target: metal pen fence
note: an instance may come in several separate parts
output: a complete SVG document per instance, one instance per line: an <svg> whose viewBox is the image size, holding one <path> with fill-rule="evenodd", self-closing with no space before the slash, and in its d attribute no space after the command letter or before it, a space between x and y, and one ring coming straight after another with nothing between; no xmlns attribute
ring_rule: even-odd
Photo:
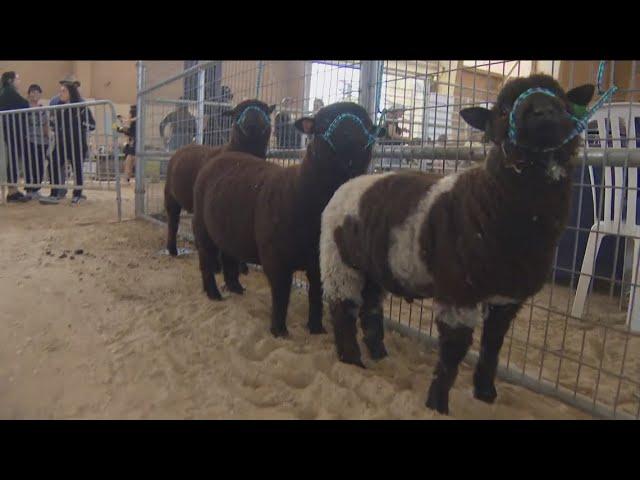
<svg viewBox="0 0 640 480"><path fill-rule="evenodd" d="M490 146L460 118L459 109L474 105L491 106L506 80L539 72L551 74L567 89L596 80L598 62L546 61L385 60L379 61L236 61L178 62L139 62L137 182L136 212L141 217L164 221L163 202L164 175L169 158L181 141L204 143L224 141L231 125L222 124L220 112L249 97L277 105L267 160L289 165L301 160L307 139L293 129L293 121L335 101L360 102L379 122L383 111L387 133L375 148L371 171L410 169L449 174L482 160ZM593 117L584 136L575 173L569 224L556 249L553 268L545 288L527 302L506 336L499 368L500 376L607 418L640 418L640 289L639 282L640 220L637 206L640 112L637 61L607 63L605 87L614 83L620 88L612 100ZM387 325L436 346L437 337L431 300L409 303L390 295L386 303ZM163 141L160 128L163 121L177 131L179 140ZM475 361L481 332L477 330L469 361ZM167 117L181 105L188 105L189 115ZM190 223L182 224L181 232L189 239ZM302 275L295 279L303 287Z"/></svg>
<svg viewBox="0 0 640 480"><path fill-rule="evenodd" d="M0 184L3 202L7 188L23 188L28 194L43 198L39 193L43 187L51 189L51 195L60 198L66 195L68 190L73 190L73 196L81 196L83 190L112 190L116 192L117 215L121 218L120 172L122 161L117 135L115 106L110 101L100 100L14 110L0 111Z"/></svg>

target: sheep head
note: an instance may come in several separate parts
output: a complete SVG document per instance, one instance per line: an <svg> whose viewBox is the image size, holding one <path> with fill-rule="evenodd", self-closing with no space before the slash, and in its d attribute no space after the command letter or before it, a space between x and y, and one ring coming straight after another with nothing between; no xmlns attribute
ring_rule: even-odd
<svg viewBox="0 0 640 480"><path fill-rule="evenodd" d="M385 130L376 128L373 124L369 115L363 107L355 103L349 102L338 102L320 109L314 117L302 117L295 122L295 126L299 131L312 136L308 147L314 154L318 162L342 175L345 179L352 178L366 172L371 160L373 147L377 138L384 136Z"/></svg>
<svg viewBox="0 0 640 480"><path fill-rule="evenodd" d="M585 106L592 100L595 89L593 85L586 84L565 92L558 82L551 76L540 74L535 74L528 77L514 79L506 83L498 95L497 100L491 109L480 107L472 107L461 110L460 114L465 121L474 128L484 131L486 139L501 147L505 154L502 159L507 165L522 169L523 165L542 166L546 167L550 158L566 163L576 152L581 139L578 135L570 138L576 127L576 119L583 115Z"/></svg>

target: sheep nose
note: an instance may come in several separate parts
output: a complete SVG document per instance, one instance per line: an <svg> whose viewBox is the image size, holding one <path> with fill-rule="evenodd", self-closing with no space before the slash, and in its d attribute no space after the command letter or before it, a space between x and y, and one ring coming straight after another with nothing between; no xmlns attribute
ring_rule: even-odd
<svg viewBox="0 0 640 480"><path fill-rule="evenodd" d="M532 114L536 117L539 118L548 118L552 116L554 112L554 110L553 106L549 105L546 105L542 106L538 106L534 107Z"/></svg>

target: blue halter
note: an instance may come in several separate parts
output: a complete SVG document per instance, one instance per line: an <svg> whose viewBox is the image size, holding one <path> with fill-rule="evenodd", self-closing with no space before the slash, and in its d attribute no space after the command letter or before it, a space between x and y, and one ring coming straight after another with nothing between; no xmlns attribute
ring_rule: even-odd
<svg viewBox="0 0 640 480"><path fill-rule="evenodd" d="M364 148L366 149L377 141L377 136L370 133L362 121L359 117L351 113L342 113L336 117L325 131L321 136L331 147L335 152L336 150L335 146L332 141L331 137L338 126L341 122L348 118L354 121L358 125L359 125L367 137L368 138L368 142Z"/></svg>
<svg viewBox="0 0 640 480"><path fill-rule="evenodd" d="M270 127L271 121L269 116L260 108L256 106L252 105L247 107L243 110L236 123L244 134L247 135L247 133L243 126L247 112L251 110L254 110L260 113L263 117L267 124L267 126L263 129L262 134Z"/></svg>
<svg viewBox="0 0 640 480"><path fill-rule="evenodd" d="M614 86L602 94L601 98L597 101L591 109L580 109L582 114L580 116L568 114L575 124L574 128L564 140L559 145L542 149L534 149L527 147L528 149L539 152L547 152L560 149L574 138L582 133L587 128L589 120L597 110L599 110L606 101L617 91L618 87ZM548 89L542 88L531 88L522 93L515 101L509 115L509 122L508 137L510 142L514 145L518 146L516 139L515 112L520 104L528 97L535 93L540 93L554 97L558 97L555 93ZM602 62L598 77L598 88L600 92L601 74L603 64ZM574 111L578 110L580 106L575 106Z"/></svg>

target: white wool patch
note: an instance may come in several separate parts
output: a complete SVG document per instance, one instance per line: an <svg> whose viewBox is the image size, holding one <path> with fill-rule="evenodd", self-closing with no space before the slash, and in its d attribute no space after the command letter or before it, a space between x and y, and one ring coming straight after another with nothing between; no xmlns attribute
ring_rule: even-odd
<svg viewBox="0 0 640 480"><path fill-rule="evenodd" d="M457 181L459 174L452 174L441 179L428 190L418 204L413 212L405 219L403 223L393 229L390 234L390 244L388 260L391 271L396 280L402 285L410 289L423 285L431 283L433 279L421 257L420 230L434 203L442 194L451 190Z"/></svg>
<svg viewBox="0 0 640 480"><path fill-rule="evenodd" d="M394 171L381 174L359 176L342 185L334 194L323 212L322 217L320 241L320 268L324 294L331 301L338 301L346 299L354 301L358 306L362 305L361 293L364 286L364 278L361 273L343 263L337 246L334 239L334 233L337 227L343 224L347 215L359 218L359 206L362 195L378 181L390 175L395 175Z"/></svg>
<svg viewBox="0 0 640 480"><path fill-rule="evenodd" d="M482 303L470 308L464 308L441 304L437 302L434 302L434 306L435 316L437 320L441 321L454 328L465 326L473 329L479 323L483 320L484 315Z"/></svg>
<svg viewBox="0 0 640 480"><path fill-rule="evenodd" d="M521 303L521 301L513 298L497 295L495 296L489 297L486 301L487 304L500 306L513 304L517 304Z"/></svg>
<svg viewBox="0 0 640 480"><path fill-rule="evenodd" d="M567 175L566 169L558 164L555 160L551 160L548 164L546 172L547 176L554 181L558 181L562 178L566 177Z"/></svg>

